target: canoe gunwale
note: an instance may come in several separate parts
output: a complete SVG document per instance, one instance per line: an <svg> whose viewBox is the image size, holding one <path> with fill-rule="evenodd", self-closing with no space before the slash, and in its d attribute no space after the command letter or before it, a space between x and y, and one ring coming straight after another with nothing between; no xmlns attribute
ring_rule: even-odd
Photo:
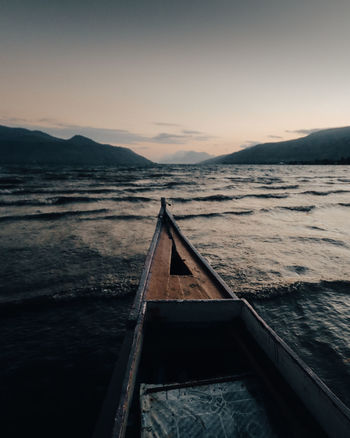
<svg viewBox="0 0 350 438"><path fill-rule="evenodd" d="M163 202L159 213L155 230L149 249L147 254L137 290L132 308L129 316L128 321L129 326L135 325L137 321L145 294L148 285L149 279L150 270L155 252L159 239L163 223L165 211L166 211L165 206Z"/></svg>
<svg viewBox="0 0 350 438"><path fill-rule="evenodd" d="M138 320L135 327L129 327L125 335L120 355L115 366L111 380L107 389L107 393L94 431L93 438L121 438L125 436L129 411L133 396L139 361L141 356L143 343L143 328L145 320L146 308L145 302L141 307Z"/></svg>

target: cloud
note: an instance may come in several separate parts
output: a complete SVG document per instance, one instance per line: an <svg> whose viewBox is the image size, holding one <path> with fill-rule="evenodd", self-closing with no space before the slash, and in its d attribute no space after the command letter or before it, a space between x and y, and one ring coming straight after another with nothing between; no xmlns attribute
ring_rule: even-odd
<svg viewBox="0 0 350 438"><path fill-rule="evenodd" d="M181 132L187 132L182 134L176 134L164 132L158 134L150 139L152 141L157 143L176 144L186 144L190 142L197 141L206 141L214 137L205 134L199 135L192 135L195 133L199 133L199 131L192 131L186 130Z"/></svg>
<svg viewBox="0 0 350 438"><path fill-rule="evenodd" d="M182 130L182 133L187 134L191 134L189 135L195 134L193 135L202 134L200 131L193 130Z"/></svg>
<svg viewBox="0 0 350 438"><path fill-rule="evenodd" d="M295 134L294 133L303 135L307 135L321 130L323 128L314 128L312 129L303 129L291 130L287 130L284 132L291 133Z"/></svg>
<svg viewBox="0 0 350 438"><path fill-rule="evenodd" d="M157 143L178 144L182 144L186 143L189 138L192 136L188 135L182 135L163 132L158 134L151 139L152 141Z"/></svg>
<svg viewBox="0 0 350 438"><path fill-rule="evenodd" d="M182 125L174 123L162 122L154 122L153 124L158 126L173 127L181 127Z"/></svg>
<svg viewBox="0 0 350 438"><path fill-rule="evenodd" d="M0 116L0 123L20 126L25 128L42 130L52 135L62 138L69 138L75 135L80 135L85 136L102 143L121 145L134 145L144 143L186 144L195 141L206 141L212 137L199 131L191 130L182 130L181 133L175 133L161 132L154 136L149 136L123 129L99 128L91 126L86 126L63 123L61 121L51 118L28 119L17 117ZM178 126L180 125L170 124L173 126ZM164 122L157 122L158 124Z"/></svg>
<svg viewBox="0 0 350 438"><path fill-rule="evenodd" d="M149 141L149 137L136 133L121 129L117 129L99 128L88 126L83 126L69 125L63 126L63 125L56 128L51 128L47 129L52 133L54 131L55 135L64 135L69 137L77 134L92 138L97 141L104 143L121 144L128 145L140 143L144 142Z"/></svg>
<svg viewBox="0 0 350 438"><path fill-rule="evenodd" d="M146 150L151 149L147 146L135 146L134 149L141 150Z"/></svg>
<svg viewBox="0 0 350 438"><path fill-rule="evenodd" d="M57 120L49 118L27 119L16 117L0 117L0 123L13 124L30 129L36 129L45 131L52 135L63 138L69 138L75 135L82 135L91 138L96 141L103 143L119 144L130 145L150 141L149 137L133 132L121 129L99 128L91 126L86 126L63 123Z"/></svg>
<svg viewBox="0 0 350 438"><path fill-rule="evenodd" d="M282 139L283 137L276 135L270 135L267 137L274 139Z"/></svg>
<svg viewBox="0 0 350 438"><path fill-rule="evenodd" d="M201 135L199 136L195 136L194 139L198 141L206 141L211 139L215 139L216 138L215 136L205 135Z"/></svg>
<svg viewBox="0 0 350 438"><path fill-rule="evenodd" d="M245 143L239 146L242 150L243 149L249 148L255 146L260 143L259 142L253 141L246 141Z"/></svg>
<svg viewBox="0 0 350 438"><path fill-rule="evenodd" d="M26 125L29 123L31 124L31 121L25 118L17 117L12 117L8 116L0 115L0 123L2 124L6 124L23 125L21 126Z"/></svg>

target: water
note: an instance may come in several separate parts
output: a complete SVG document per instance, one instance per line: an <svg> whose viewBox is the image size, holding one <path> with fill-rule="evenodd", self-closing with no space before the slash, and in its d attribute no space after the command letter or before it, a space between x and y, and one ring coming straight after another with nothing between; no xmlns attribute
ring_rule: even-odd
<svg viewBox="0 0 350 438"><path fill-rule="evenodd" d="M0 168L0 296L1 352L0 359L2 436L43 436L90 437L123 337L125 324L155 225L161 197L166 196L182 230L237 293L250 301L264 318L346 404L350 405L350 273L350 176L348 166L217 166L206 168L187 166L165 166L141 170L99 169L12 169Z"/></svg>

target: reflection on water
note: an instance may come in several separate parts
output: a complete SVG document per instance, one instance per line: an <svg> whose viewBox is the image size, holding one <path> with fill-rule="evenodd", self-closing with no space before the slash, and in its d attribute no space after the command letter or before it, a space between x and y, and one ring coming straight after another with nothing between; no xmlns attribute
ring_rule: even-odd
<svg viewBox="0 0 350 438"><path fill-rule="evenodd" d="M59 415L67 419L54 433L61 436L85 436L91 432L110 372L123 336L123 326L154 229L161 197L165 196L171 204L171 209L186 235L239 295L250 300L263 316L346 403L350 404L350 382L349 319L350 193L350 180L347 166L216 166L212 167L176 166L145 169L0 169L0 305L2 333L1 375L5 389L2 401L11 431L22 430L17 420L19 405L28 403L25 392L39 394L25 411L34 428L36 415L46 415L49 423ZM72 386L73 376L79 376L79 387ZM44 427L36 432L37 436L46 436ZM84 434L79 435L80 422L84 422ZM87 371L87 363L93 364L94 372ZM44 401L53 396L53 405ZM67 432L68 418L73 427Z"/></svg>

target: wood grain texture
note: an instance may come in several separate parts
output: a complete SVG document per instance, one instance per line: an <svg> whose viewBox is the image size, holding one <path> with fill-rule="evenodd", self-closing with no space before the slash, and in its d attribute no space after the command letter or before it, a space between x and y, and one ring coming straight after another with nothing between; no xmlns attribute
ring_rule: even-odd
<svg viewBox="0 0 350 438"><path fill-rule="evenodd" d="M149 281L146 293L146 300L162 300L167 299L171 300L178 299L192 300L201 299L221 299L226 298L217 287L204 269L197 261L195 255L192 254L171 226L167 229L163 226L151 266L150 271ZM170 275L170 268L172 248L174 242L178 253L193 275Z"/></svg>

